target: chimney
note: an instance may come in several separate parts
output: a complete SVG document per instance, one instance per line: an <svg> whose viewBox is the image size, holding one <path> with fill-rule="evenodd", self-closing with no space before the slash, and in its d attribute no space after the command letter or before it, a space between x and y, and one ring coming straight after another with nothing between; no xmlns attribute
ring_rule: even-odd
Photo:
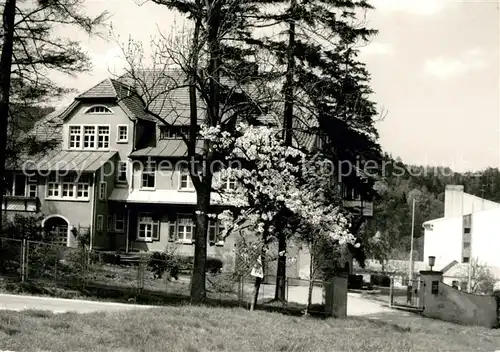
<svg viewBox="0 0 500 352"><path fill-rule="evenodd" d="M464 189L464 185L446 185L445 192L445 202L444 217L447 218L462 216L463 214L463 207Z"/></svg>

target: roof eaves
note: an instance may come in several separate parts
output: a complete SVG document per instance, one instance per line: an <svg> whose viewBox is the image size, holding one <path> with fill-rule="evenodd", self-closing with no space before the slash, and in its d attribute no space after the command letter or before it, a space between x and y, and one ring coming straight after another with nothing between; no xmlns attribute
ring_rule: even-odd
<svg viewBox="0 0 500 352"><path fill-rule="evenodd" d="M59 116L59 117L63 122L70 114L80 103L80 101L75 99Z"/></svg>
<svg viewBox="0 0 500 352"><path fill-rule="evenodd" d="M133 114L131 110L127 107L125 103L122 102L124 101L119 100L118 102L118 106L123 109L126 115L132 120L136 120L138 117Z"/></svg>

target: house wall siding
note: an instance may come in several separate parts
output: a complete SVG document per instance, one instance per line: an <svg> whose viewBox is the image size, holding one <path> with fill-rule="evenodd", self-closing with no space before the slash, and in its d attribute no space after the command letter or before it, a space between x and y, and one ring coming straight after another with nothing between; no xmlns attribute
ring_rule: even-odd
<svg viewBox="0 0 500 352"><path fill-rule="evenodd" d="M134 124L120 107L114 104L102 104L80 103L67 118L63 126L63 149L69 149L69 126L73 124L106 124L110 125L110 150L117 150L121 160L127 160L128 156L132 150L133 144L133 140L132 136L134 132L133 130ZM85 114L85 110L94 105L104 105L113 111L113 114ZM128 143L117 143L118 125L128 125Z"/></svg>
<svg viewBox="0 0 500 352"><path fill-rule="evenodd" d="M169 226L170 222L175 222L177 218L177 214L189 215L194 213L194 207L190 206L174 206L168 207L142 204L136 205L130 209L129 230L129 249L133 251L156 251L163 252L165 251L179 255L186 256L194 256L194 243L182 243L170 241L169 232ZM235 258L235 245L238 238L238 234L231 234L226 239L223 245L214 245L207 242L207 256L221 259L224 264L223 271L229 271L234 268ZM149 214L160 223L160 237L159 241L147 242L137 240L138 226L138 217L140 213Z"/></svg>
<svg viewBox="0 0 500 352"><path fill-rule="evenodd" d="M92 221L91 205L94 200L93 195L93 188L92 175L89 175L90 180L89 195L89 201L75 201L46 199L46 192L47 186L45 177L39 178L38 183L37 191L40 202L40 212L45 218L52 215L60 215L66 218L69 222L69 228L75 227L78 229L91 227ZM72 234L70 237L70 246L75 247L77 244L76 239Z"/></svg>
<svg viewBox="0 0 500 352"><path fill-rule="evenodd" d="M116 164L118 160L115 156L110 163L106 163L97 173L96 178L96 194L95 217L96 225L97 227L97 217L102 214L103 222L102 230L98 231L96 227L94 245L99 248L108 249L113 248L114 244L114 238L108 234L107 219L109 212L109 205L108 200L116 184ZM104 200L99 198L99 191L101 182L106 183L106 192Z"/></svg>
<svg viewBox="0 0 500 352"><path fill-rule="evenodd" d="M155 161L157 170L155 176L155 190L178 190L181 192L194 192L194 189L180 189L181 169L186 167L190 167L187 161L177 160L168 160L164 159L156 162ZM142 167L146 167L149 159L138 159L136 160L130 161L129 167L132 177L132 188L135 190L142 190ZM214 178L218 177L218 172L214 172ZM143 190L146 192L151 192L151 190ZM155 160L150 159L152 163Z"/></svg>

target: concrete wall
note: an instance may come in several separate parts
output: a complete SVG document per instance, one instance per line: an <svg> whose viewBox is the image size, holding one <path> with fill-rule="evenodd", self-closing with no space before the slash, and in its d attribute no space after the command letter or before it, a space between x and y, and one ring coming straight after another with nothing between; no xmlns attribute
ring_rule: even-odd
<svg viewBox="0 0 500 352"><path fill-rule="evenodd" d="M436 256L436 267L442 267L454 260L458 260L459 264L462 260L462 246L463 220L461 216L458 217L441 219L434 222L432 230L428 229L425 229L424 234L424 260L426 261L429 256Z"/></svg>
<svg viewBox="0 0 500 352"><path fill-rule="evenodd" d="M447 218L457 217L479 211L492 209L500 207L500 204L495 202L489 201L473 195L464 192L464 185L447 185L445 191L445 204L444 217Z"/></svg>
<svg viewBox="0 0 500 352"><path fill-rule="evenodd" d="M347 305L348 297L347 293L348 283L348 277L335 277L329 282L324 283L325 301L325 307L326 315L337 318L347 317Z"/></svg>
<svg viewBox="0 0 500 352"><path fill-rule="evenodd" d="M477 259L482 263L494 267L500 267L500 256L499 252L500 246L500 208L496 208L490 210L473 213L471 223L472 223L471 234L471 257Z"/></svg>
<svg viewBox="0 0 500 352"><path fill-rule="evenodd" d="M434 222L432 230L425 228L424 235L424 260L427 260L428 256L436 256L436 268L441 268L455 260L462 264L462 225L463 221L461 216L457 217L440 219ZM500 248L500 208L495 208L488 210L471 213L471 244L470 257L478 260L483 264L493 267L500 267L500 257L498 254L498 248Z"/></svg>
<svg viewBox="0 0 500 352"><path fill-rule="evenodd" d="M421 272L421 278L424 282L425 286L421 293L423 296L424 308L423 315L425 316L462 324L484 326L490 328L497 326L497 305L495 297L491 296L483 296L466 293L449 286L442 282L442 272ZM437 282L438 292L432 293L433 282Z"/></svg>

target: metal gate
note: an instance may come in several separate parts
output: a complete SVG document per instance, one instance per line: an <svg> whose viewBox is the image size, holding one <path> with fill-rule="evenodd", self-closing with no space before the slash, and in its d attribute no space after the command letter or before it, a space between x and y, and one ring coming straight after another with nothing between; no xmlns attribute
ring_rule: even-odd
<svg viewBox="0 0 500 352"><path fill-rule="evenodd" d="M399 308L408 308L416 310L423 310L424 306L424 282L418 279L406 280L405 284L400 286L395 285L394 278L391 279L390 294L390 303L391 307Z"/></svg>

